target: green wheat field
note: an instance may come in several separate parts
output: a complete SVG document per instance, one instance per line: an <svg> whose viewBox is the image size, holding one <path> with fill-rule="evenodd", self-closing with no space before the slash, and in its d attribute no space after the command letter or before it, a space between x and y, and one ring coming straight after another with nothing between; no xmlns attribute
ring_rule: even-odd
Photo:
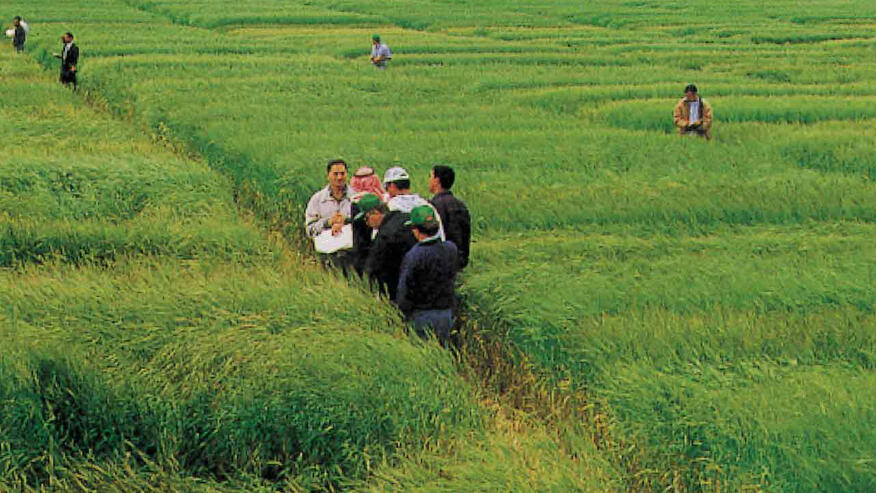
<svg viewBox="0 0 876 493"><path fill-rule="evenodd" d="M729 1L704 0L5 0L0 8L4 30L17 14L31 23L27 50L17 56L6 39L0 53L0 491L230 492L235 491L669 491L876 492L876 3L871 0ZM325 161L337 157L379 169L400 164L412 172L414 189L425 196L430 166L447 163L457 170L456 192L473 212L472 264L460 277L464 345L456 353L408 335L398 311L363 285L322 270L303 236L305 200L325 182ZM677 136L672 127L672 109L688 83L695 83L716 114L712 141ZM72 30L81 51L77 94L57 83L59 35ZM388 71L374 70L368 62L370 36L378 31L394 52Z"/></svg>

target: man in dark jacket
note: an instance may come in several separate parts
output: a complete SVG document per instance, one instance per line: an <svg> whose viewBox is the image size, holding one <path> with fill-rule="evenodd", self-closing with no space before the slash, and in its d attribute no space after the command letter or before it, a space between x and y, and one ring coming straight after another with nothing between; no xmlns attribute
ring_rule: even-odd
<svg viewBox="0 0 876 493"><path fill-rule="evenodd" d="M365 219L367 225L373 229L377 229L377 233L370 247L364 270L365 274L373 281L377 283L381 291L389 296L390 300L395 301L398 287L400 266L403 258L408 251L417 242L404 222L410 218L410 214L396 210L390 211L386 204L375 194L366 194L358 202L357 206L360 211L355 220Z"/></svg>
<svg viewBox="0 0 876 493"><path fill-rule="evenodd" d="M429 183L429 188L433 196L430 201L437 211L444 228L446 239L453 242L457 246L459 253L459 268L462 269L468 265L471 233L471 225L470 214L465 204L454 196L450 190L455 182L455 173L451 167L441 165L432 167Z"/></svg>
<svg viewBox="0 0 876 493"><path fill-rule="evenodd" d="M405 256L400 269L398 292L398 306L422 337L430 328L442 343L448 344L453 323L453 310L455 302L454 286L458 263L458 250L452 241L442 241L439 233L439 222L433 209L426 205L412 209L410 221L405 224L411 227L418 242Z"/></svg>
<svg viewBox="0 0 876 493"><path fill-rule="evenodd" d="M354 200L351 206L351 217L360 219L353 219L351 224L353 240L353 247L350 254L352 258L352 265L356 273L361 277L364 273L364 268L370 252L370 248L373 240L372 236L373 230L367 223L364 214L360 215L359 203L360 198Z"/></svg>
<svg viewBox="0 0 876 493"><path fill-rule="evenodd" d="M17 54L23 51L26 40L27 33L24 27L20 16L16 16L13 20L14 33L12 42Z"/></svg>
<svg viewBox="0 0 876 493"><path fill-rule="evenodd" d="M61 53L56 53L53 55L61 60L60 75L60 82L65 85L72 84L75 91L77 84L77 67L79 55L79 49L73 41L74 37L72 33L66 32L61 38L63 45Z"/></svg>

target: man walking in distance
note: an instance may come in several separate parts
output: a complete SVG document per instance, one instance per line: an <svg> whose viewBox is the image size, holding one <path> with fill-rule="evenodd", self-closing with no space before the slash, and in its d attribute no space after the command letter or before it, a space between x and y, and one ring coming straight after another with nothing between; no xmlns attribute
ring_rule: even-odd
<svg viewBox="0 0 876 493"><path fill-rule="evenodd" d="M70 32L66 32L61 38L63 45L61 53L56 53L53 55L61 60L60 75L59 79L62 84L67 85L72 84L74 91L77 87L77 67L79 55L79 49L74 42L74 35Z"/></svg>
<svg viewBox="0 0 876 493"><path fill-rule="evenodd" d="M454 196L451 189L455 181L455 172L451 167L439 165L432 168L429 181L429 189L433 196L430 202L438 212L447 240L453 242L458 249L459 270L465 268L468 264L471 233L471 225L470 214L465 204Z"/></svg>
<svg viewBox="0 0 876 493"><path fill-rule="evenodd" d="M711 137L711 131L713 115L711 106L698 95L697 87L690 83L685 89L685 96L676 105L674 109L674 122L676 127L681 135L697 135L706 138L708 141Z"/></svg>
<svg viewBox="0 0 876 493"><path fill-rule="evenodd" d="M419 335L425 336L427 330L432 330L437 338L445 345L449 342L453 323L453 310L455 303L454 286L458 263L458 249L451 241L442 241L439 235L439 223L433 209L429 206L419 206L412 210L410 220L404 224L411 227L417 242L405 255L400 268L397 304L407 320L412 323Z"/></svg>
<svg viewBox="0 0 876 493"><path fill-rule="evenodd" d="M387 66L387 62L393 57L389 48L386 44L381 42L380 34L373 34L372 39L371 62L373 66L381 70L385 70Z"/></svg>
<svg viewBox="0 0 876 493"><path fill-rule="evenodd" d="M367 225L378 231L369 249L368 257L365 262L364 272L370 280L376 283L381 292L387 294L391 301L395 301L398 287L400 266L405 255L416 242L409 229L405 226L405 222L410 218L410 214L396 210L390 210L387 205L377 195L369 193L364 195L358 202L359 213L354 220L365 220Z"/></svg>

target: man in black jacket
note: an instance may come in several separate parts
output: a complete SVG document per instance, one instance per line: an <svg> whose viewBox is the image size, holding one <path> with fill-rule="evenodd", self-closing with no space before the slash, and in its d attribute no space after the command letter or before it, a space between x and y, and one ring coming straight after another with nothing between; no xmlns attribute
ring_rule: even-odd
<svg viewBox="0 0 876 493"><path fill-rule="evenodd" d="M471 225L470 214L465 204L454 196L450 190L455 182L455 172L450 166L433 166L430 176L429 188L433 196L430 202L437 210L444 229L446 240L451 241L458 247L458 254L459 269L462 269L468 265L471 233Z"/></svg>
<svg viewBox="0 0 876 493"><path fill-rule="evenodd" d="M452 241L442 241L439 232L439 222L433 208L427 205L415 207L411 212L411 219L405 224L411 227L418 243L405 254L400 270L397 302L399 308L421 336L425 336L428 330L433 331L436 337L444 344L449 343L453 324L453 309L455 305L455 277L458 265L458 250Z"/></svg>
<svg viewBox="0 0 876 493"><path fill-rule="evenodd" d="M20 16L16 16L13 20L14 33L13 38L13 45L17 54L23 51L26 40L27 33L24 27Z"/></svg>
<svg viewBox="0 0 876 493"><path fill-rule="evenodd" d="M360 220L364 218L369 227L377 229L377 234L371 245L365 265L364 272L370 279L378 284L380 290L389 296L391 301L395 301L397 292L401 262L408 251L417 242L410 230L404 223L410 219L410 214L396 210L390 211L386 204L375 194L366 194L358 202L359 213L354 220Z"/></svg>
<svg viewBox="0 0 876 493"><path fill-rule="evenodd" d="M63 45L61 53L56 53L53 55L61 60L60 75L60 82L65 85L72 84L75 91L77 87L77 67L79 55L79 50L73 41L74 37L72 33L66 32L61 38Z"/></svg>

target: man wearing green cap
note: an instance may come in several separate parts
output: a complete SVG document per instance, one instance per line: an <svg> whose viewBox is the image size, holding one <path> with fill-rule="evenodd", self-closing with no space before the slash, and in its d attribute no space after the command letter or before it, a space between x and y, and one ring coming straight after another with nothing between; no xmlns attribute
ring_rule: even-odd
<svg viewBox="0 0 876 493"><path fill-rule="evenodd" d="M405 225L410 218L410 214L395 210L391 211L387 206L377 195L369 193L363 196L358 202L357 206L360 212L355 216L354 221L364 220L368 226L378 231L369 249L368 257L365 262L364 271L368 278L377 283L381 291L389 296L390 300L395 301L399 279L400 264L408 250L416 244L416 240Z"/></svg>
<svg viewBox="0 0 876 493"><path fill-rule="evenodd" d="M387 65L387 61L391 60L392 56L390 49L386 44L381 42L380 35L375 33L372 37L371 63L377 68L381 70L385 70Z"/></svg>
<svg viewBox="0 0 876 493"><path fill-rule="evenodd" d="M453 310L455 302L455 278L458 266L458 248L453 242L442 240L439 233L440 223L434 209L426 204L415 208L411 211L410 220L404 223L411 228L418 243L405 254L400 270L397 297L398 306L420 335L425 335L427 330L431 329L439 340L445 345L449 342L453 321Z"/></svg>

